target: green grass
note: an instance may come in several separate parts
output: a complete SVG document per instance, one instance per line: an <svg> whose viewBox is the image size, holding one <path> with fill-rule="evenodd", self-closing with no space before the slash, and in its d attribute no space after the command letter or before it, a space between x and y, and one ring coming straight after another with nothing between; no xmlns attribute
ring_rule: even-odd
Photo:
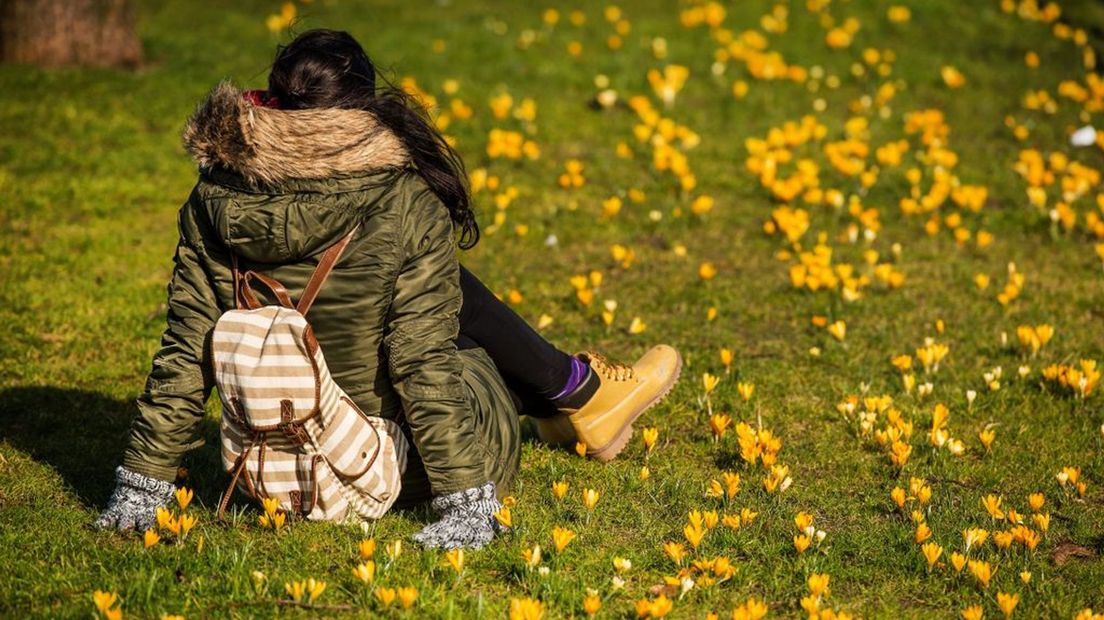
<svg viewBox="0 0 1104 620"><path fill-rule="evenodd" d="M680 541L688 509L752 509L760 513L751 527L708 534L701 555L727 555L738 569L730 582L689 591L673 608L675 618L725 614L751 595L768 602L772 616L799 617L809 573L831 574L829 605L867 617L955 617L966 605L979 604L996 617L995 592L1019 592L1018 617L1069 617L1084 607L1104 608L1104 568L1098 558L1053 563L1050 552L1063 540L1104 552L1101 395L1081 401L1040 384L1042 366L1090 357L1104 363L1102 265L1085 233L1059 234L1026 201L1023 182L1011 168L1020 149L1061 150L1090 166L1104 168L1100 150L1068 148L1065 132L1080 123L1075 105L1063 99L1055 116L1021 109L1022 92L1083 78L1077 50L1043 25L1001 13L997 1L907 0L914 17L906 25L887 22L883 3L836 0L828 10L839 20L854 15L863 25L851 47L832 52L804 2L790 2L789 31L768 38L789 62L841 75L840 89L813 94L801 83L752 81L734 61L722 78L709 73L715 46L705 28L683 29L677 2L621 6L633 26L620 50L610 51L601 6L585 4L587 24L571 27L565 6L555 29L541 25L540 8L517 2L451 3L318 1L300 5L301 25L348 28L394 76L410 75L443 102L442 82L454 77L476 116L449 126L470 169L484 166L520 191L502 228L461 259L497 291L520 290L524 317L554 316L546 336L568 351L592 347L629 361L654 342L670 342L686 356L685 380L641 422L660 428L660 442L648 460L638 437L608 466L529 442L524 449L513 531L469 559L459 579L443 566L441 554L408 546L378 583L419 588L415 617L502 617L512 597L539 597L549 617L580 616L588 587L603 594L602 617L634 617L633 603L675 570L660 550L663 541ZM200 524L186 543L143 550L139 539L86 529L108 497L138 393L162 328L177 211L196 175L178 140L183 121L208 88L227 75L246 86L261 86L278 37L264 27L277 2L139 2L140 32L149 61L138 73L0 67L0 378L0 616L89 617L94 589L119 591L125 612L132 616L376 615L380 607L352 576L360 530L300 522L276 536L255 526L256 509L241 503L229 527L215 523L213 508L225 482L216 454L217 404L207 426L208 443L189 462ZM775 253L785 246L761 230L775 204L745 167L745 139L810 112L821 95L829 106L818 118L839 139L850 101L881 83L848 72L865 46L897 51L892 79L900 83L890 119L871 119L872 145L901 138L903 113L935 106L945 112L962 182L988 186L990 202L966 224L992 231L997 239L989 249L958 248L945 231L931 238L896 206L908 189L901 170L885 171L862 202L879 209L883 228L871 246L885 256L899 242L906 285L844 305L836 293L795 291ZM912 477L927 478L934 492L928 523L947 553L961 549L964 527L994 528L979 499L992 492L1025 514L1027 493L1044 491L1052 527L1036 552L981 550L998 569L988 592L944 566L929 575L907 517L894 512L888 491ZM701 145L687 153L699 187L689 196L651 169L649 151L632 139L635 116L625 107L600 112L588 106L599 73L623 96L651 94L644 73L657 65L648 42L665 36L671 62L689 66L692 76L667 115L701 135ZM700 401L702 372L724 373L717 352L723 346L735 350L735 363L711 398L714 408L777 433L794 482L781 496L763 491L761 469L743 464L732 436L714 446ZM857 437L834 406L866 385L870 394L890 393L916 428L912 458L899 478L881 449ZM499 91L537 101L537 162L488 161L484 149L488 129L519 124L493 120L485 99ZM923 403L904 393L889 356L914 351L930 335L952 348ZM863 248L836 241L851 217L811 206L806 248L824 230L841 260L857 261ZM329 582L321 603L353 610L277 608L284 582L311 576ZM968 445L961 458L930 450L926 436L934 402L951 406L950 431ZM1033 361L999 342L1022 324L1054 324L1057 336ZM372 526L380 543L407 538L432 516L418 509L389 515ZM796 512L808 511L828 536L819 548L798 556L792 545ZM724 469L740 472L744 487L728 508L704 496L707 483ZM737 33L756 27L771 2L740 2L728 7L727 26ZM576 302L568 278L598 268L605 277L591 309ZM1010 260L1028 277L1022 296L1005 308L995 301ZM1080 466L1089 488L1084 499L1063 496L1054 478L1062 466ZM600 200L632 188L646 191L647 201L600 220ZM1086 28L1102 22L1104 11L1088 1L1064 3L1064 19ZM584 161L587 184L563 191L554 182L569 157ZM840 344L809 322L815 313L847 321L848 337ZM524 570L520 550L537 542L545 549L547 577ZM673 213L700 192L716 198L716 208L704 217ZM559 524L579 534L560 557L551 551L550 531ZM610 591L614 555L633 560L623 591ZM638 260L622 270L608 256L612 242L632 247ZM942 85L939 68L957 66L969 81L960 91ZM1027 143L1017 142L1003 123L1007 113L1032 127ZM589 524L578 500L584 486L602 493ZM818 155L825 186L855 189ZM597 309L605 298L620 303L613 328L603 326ZM984 454L975 436L990 422L998 429L992 454ZM1000 391L987 392L981 375L998 365L1005 371ZM561 478L572 484L567 499L555 502L548 487ZM736 396L735 378L757 385L750 404ZM747 98L735 100L729 86L736 77L751 82ZM696 270L705 259L717 265L718 277L703 283ZM484 192L477 197L485 227L496 208ZM1038 51L1043 65L1032 72L1022 63L1026 51ZM993 277L989 290L978 292L971 279L980 271ZM620 140L639 151L631 161L613 155ZM515 44L526 28L539 34L527 51ZM648 323L643 334L626 334L633 315ZM573 38L586 46L579 59L564 51ZM264 571L269 585L258 593L251 572ZM1014 378L1022 362L1034 368L1030 381ZM1076 204L1082 216L1094 207L1092 194ZM1034 574L1027 586L1016 575L1025 568ZM652 479L636 478L647 461ZM980 391L971 409L963 394Z"/></svg>

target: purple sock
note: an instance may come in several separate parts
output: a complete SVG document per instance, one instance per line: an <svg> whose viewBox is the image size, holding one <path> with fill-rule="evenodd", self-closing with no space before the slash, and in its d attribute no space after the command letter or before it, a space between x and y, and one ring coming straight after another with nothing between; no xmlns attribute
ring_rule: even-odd
<svg viewBox="0 0 1104 620"><path fill-rule="evenodd" d="M564 387L553 399L559 399L573 392L581 383L587 375L588 368L587 364L575 356L571 356L571 368L570 375Z"/></svg>

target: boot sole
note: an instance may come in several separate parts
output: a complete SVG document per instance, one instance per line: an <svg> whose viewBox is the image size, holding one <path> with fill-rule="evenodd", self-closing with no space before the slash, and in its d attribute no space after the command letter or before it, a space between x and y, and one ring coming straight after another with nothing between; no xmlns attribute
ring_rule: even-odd
<svg viewBox="0 0 1104 620"><path fill-rule="evenodd" d="M596 460L603 462L610 461L623 451L633 433L633 423L650 408L664 399L675 385L680 377L682 366L682 358L680 353L677 358L677 365L671 378L661 391L650 401L630 418L616 437L603 447L592 450L588 448L587 455Z"/></svg>

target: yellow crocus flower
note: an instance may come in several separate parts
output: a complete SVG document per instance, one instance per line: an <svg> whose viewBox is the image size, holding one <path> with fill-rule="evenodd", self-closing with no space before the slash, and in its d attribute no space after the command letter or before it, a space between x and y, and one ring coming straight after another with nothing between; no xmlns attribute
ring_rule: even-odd
<svg viewBox="0 0 1104 620"><path fill-rule="evenodd" d="M266 514L271 515L275 514L279 509L279 500L274 497L267 497L262 499L262 505L264 510Z"/></svg>
<svg viewBox="0 0 1104 620"><path fill-rule="evenodd" d="M1006 618L1010 618L1015 608L1018 604L1020 597L1018 593L1009 594L1002 592L998 592L997 597L998 606Z"/></svg>
<svg viewBox="0 0 1104 620"><path fill-rule="evenodd" d="M361 540L358 544L358 552L361 558L366 560L373 558L377 545L376 540L372 538Z"/></svg>
<svg viewBox="0 0 1104 620"><path fill-rule="evenodd" d="M527 597L523 598L514 598L510 600L509 613L509 620L541 620L544 616L544 610L543 605L539 600Z"/></svg>
<svg viewBox="0 0 1104 620"><path fill-rule="evenodd" d="M1029 508L1034 513L1038 513L1045 503L1045 494L1038 492L1029 495L1028 500Z"/></svg>
<svg viewBox="0 0 1104 620"><path fill-rule="evenodd" d="M403 546L401 538L388 543L385 547L386 552L390 560L393 561L397 559L401 555Z"/></svg>
<svg viewBox="0 0 1104 620"><path fill-rule="evenodd" d="M724 483L726 499L732 499L739 491L741 479L738 473L727 472L722 472L722 479Z"/></svg>
<svg viewBox="0 0 1104 620"><path fill-rule="evenodd" d="M723 437L732 421L731 415L723 414L715 414L710 417L710 425L714 439L714 440L718 440Z"/></svg>
<svg viewBox="0 0 1104 620"><path fill-rule="evenodd" d="M322 595L327 586L326 582L312 578L308 578L306 582L306 588L308 595L308 601L312 603Z"/></svg>
<svg viewBox="0 0 1104 620"><path fill-rule="evenodd" d="M192 490L184 487L181 487L175 491L174 496L181 511L185 510L188 506L193 498L194 494Z"/></svg>
<svg viewBox="0 0 1104 620"><path fill-rule="evenodd" d="M717 386L719 384L720 378L705 371L702 376L702 382L706 395L709 395Z"/></svg>
<svg viewBox="0 0 1104 620"><path fill-rule="evenodd" d="M304 581L300 580L299 581L287 582L284 585L286 593L291 597L291 599L297 602L301 602L304 594L306 591L306 585Z"/></svg>
<svg viewBox="0 0 1104 620"><path fill-rule="evenodd" d="M1050 517L1049 513L1041 513L1033 515L1032 521L1038 529L1044 532L1048 531L1049 527Z"/></svg>
<svg viewBox="0 0 1104 620"><path fill-rule="evenodd" d="M553 528L552 536L554 547L558 553L562 553L569 543L574 539L576 535L572 530L558 526Z"/></svg>
<svg viewBox="0 0 1104 620"><path fill-rule="evenodd" d="M535 545L531 548L523 549L522 554L523 561L530 570L536 567L541 562L541 549L539 545Z"/></svg>
<svg viewBox="0 0 1104 620"><path fill-rule="evenodd" d="M158 528L163 529L168 529L168 527L173 518L172 512L163 507L158 507L155 514Z"/></svg>
<svg viewBox="0 0 1104 620"><path fill-rule="evenodd" d="M971 573L984 589L988 589L992 575L992 569L989 562L978 560L969 560L968 565Z"/></svg>
<svg viewBox="0 0 1104 620"><path fill-rule="evenodd" d="M991 429L985 429L979 433L979 439L986 451L990 451L992 444L995 439L995 430Z"/></svg>
<svg viewBox="0 0 1104 620"><path fill-rule="evenodd" d="M737 382L737 392L745 402L750 401L754 392L755 387L753 383L741 382Z"/></svg>
<svg viewBox="0 0 1104 620"><path fill-rule="evenodd" d="M890 495L892 500L899 509L903 509L906 501L906 494L903 488L898 487L894 487L891 491Z"/></svg>
<svg viewBox="0 0 1104 620"><path fill-rule="evenodd" d="M969 607L968 607L961 610L960 614L963 620L982 620L984 613L983 607L980 605L974 605Z"/></svg>
<svg viewBox="0 0 1104 620"><path fill-rule="evenodd" d="M683 532L686 539L694 550L698 549L705 534L705 530L699 525L693 523L685 525Z"/></svg>
<svg viewBox="0 0 1104 620"><path fill-rule="evenodd" d="M414 604L418 595L417 589L411 586L401 587L397 589L397 595L403 609L410 609Z"/></svg>
<svg viewBox="0 0 1104 620"><path fill-rule="evenodd" d="M685 555L685 549L682 544L673 542L666 542L663 546L664 553L677 565L681 566L683 560Z"/></svg>
<svg viewBox="0 0 1104 620"><path fill-rule="evenodd" d="M994 520L1001 520L1006 517L1000 507L1002 500L1000 496L989 494L981 499L982 506Z"/></svg>
<svg viewBox="0 0 1104 620"><path fill-rule="evenodd" d="M588 592L583 601L583 609L587 616L594 616L599 610L602 604L600 596L593 590Z"/></svg>
<svg viewBox="0 0 1104 620"><path fill-rule="evenodd" d="M967 553L975 546L981 546L988 539L989 533L988 531L980 528L969 528L963 531L963 535Z"/></svg>
<svg viewBox="0 0 1104 620"><path fill-rule="evenodd" d="M190 531L195 526L198 521L198 517L193 515L183 514L179 516L180 535L185 538Z"/></svg>
<svg viewBox="0 0 1104 620"><path fill-rule="evenodd" d="M956 572L961 572L964 566L966 565L967 559L965 555L958 552L953 552L951 555L951 562Z"/></svg>
<svg viewBox="0 0 1104 620"><path fill-rule="evenodd" d="M956 89L961 87L966 84L966 79L960 71L952 66L946 65L941 68L941 76L944 82L949 88Z"/></svg>
<svg viewBox="0 0 1104 620"><path fill-rule="evenodd" d="M917 527L914 536L915 543L922 543L931 537L932 533L929 527L925 522L920 522Z"/></svg>
<svg viewBox="0 0 1104 620"><path fill-rule="evenodd" d="M445 554L446 563L458 574L463 572L465 561L465 555L463 547L449 550Z"/></svg>
<svg viewBox="0 0 1104 620"><path fill-rule="evenodd" d="M707 281L712 279L717 275L717 270L713 263L709 261L704 261L699 265L698 274L701 279Z"/></svg>
<svg viewBox="0 0 1104 620"><path fill-rule="evenodd" d="M815 596L828 596L829 592L830 574L812 573L807 580L807 584L811 594Z"/></svg>
<svg viewBox="0 0 1104 620"><path fill-rule="evenodd" d="M808 529L813 523L813 516L806 512L802 511L797 514L794 519L795 526L800 533Z"/></svg>
<svg viewBox="0 0 1104 620"><path fill-rule="evenodd" d="M595 489L587 488L582 491L582 501L585 508L589 511L593 511L599 499L599 493Z"/></svg>
<svg viewBox="0 0 1104 620"><path fill-rule="evenodd" d="M94 604L98 611L102 614L106 616L111 612L118 599L118 594L114 592L109 592L97 590L92 595Z"/></svg>
<svg viewBox="0 0 1104 620"><path fill-rule="evenodd" d="M927 561L929 568L933 567L943 552L943 548L935 542L928 542L922 545L921 550Z"/></svg>
<svg viewBox="0 0 1104 620"><path fill-rule="evenodd" d="M395 599L397 594L395 588L379 587L374 590L374 595L384 608L389 607Z"/></svg>
<svg viewBox="0 0 1104 620"><path fill-rule="evenodd" d="M653 451L659 436L659 432L658 428L653 426L654 427L646 427L641 433L646 453L649 454Z"/></svg>
<svg viewBox="0 0 1104 620"><path fill-rule="evenodd" d="M355 578L356 578L365 584L371 584L374 580L376 572L376 563L370 560L366 562L360 563L352 569L352 572Z"/></svg>

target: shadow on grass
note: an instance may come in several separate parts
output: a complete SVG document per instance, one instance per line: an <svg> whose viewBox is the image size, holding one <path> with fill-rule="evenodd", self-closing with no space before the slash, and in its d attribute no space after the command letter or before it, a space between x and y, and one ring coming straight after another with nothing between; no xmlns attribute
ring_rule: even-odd
<svg viewBox="0 0 1104 620"><path fill-rule="evenodd" d="M24 386L0 389L0 439L42 464L55 470L82 503L96 510L103 510L114 487L114 468L121 463L128 439L130 424L137 408L133 400L122 400L88 390L44 386ZM216 507L229 479L222 469L219 452L219 426L216 420L207 417L202 423L201 433L207 444L184 457L188 477L182 483L195 490L197 502L211 508ZM393 509L417 520L426 520L429 494L406 493ZM230 508L254 506L253 502L241 492L234 492ZM415 458L409 465L420 472L424 470Z"/></svg>
<svg viewBox="0 0 1104 620"><path fill-rule="evenodd" d="M114 485L114 467L120 462L135 404L90 391L66 388L34 386L8 388L0 391L0 438L36 460L50 466L58 472L83 503L102 508Z"/></svg>
<svg viewBox="0 0 1104 620"><path fill-rule="evenodd" d="M122 400L92 391L67 388L34 386L8 388L0 391L0 438L37 461L54 469L82 502L95 509L103 509L114 486L114 468L121 463L127 442L130 424L137 408L132 400ZM205 419L201 431L208 444L190 455L187 463L189 474L188 486L195 488L201 502L209 506L215 505L226 483L218 459L218 427L216 421Z"/></svg>

